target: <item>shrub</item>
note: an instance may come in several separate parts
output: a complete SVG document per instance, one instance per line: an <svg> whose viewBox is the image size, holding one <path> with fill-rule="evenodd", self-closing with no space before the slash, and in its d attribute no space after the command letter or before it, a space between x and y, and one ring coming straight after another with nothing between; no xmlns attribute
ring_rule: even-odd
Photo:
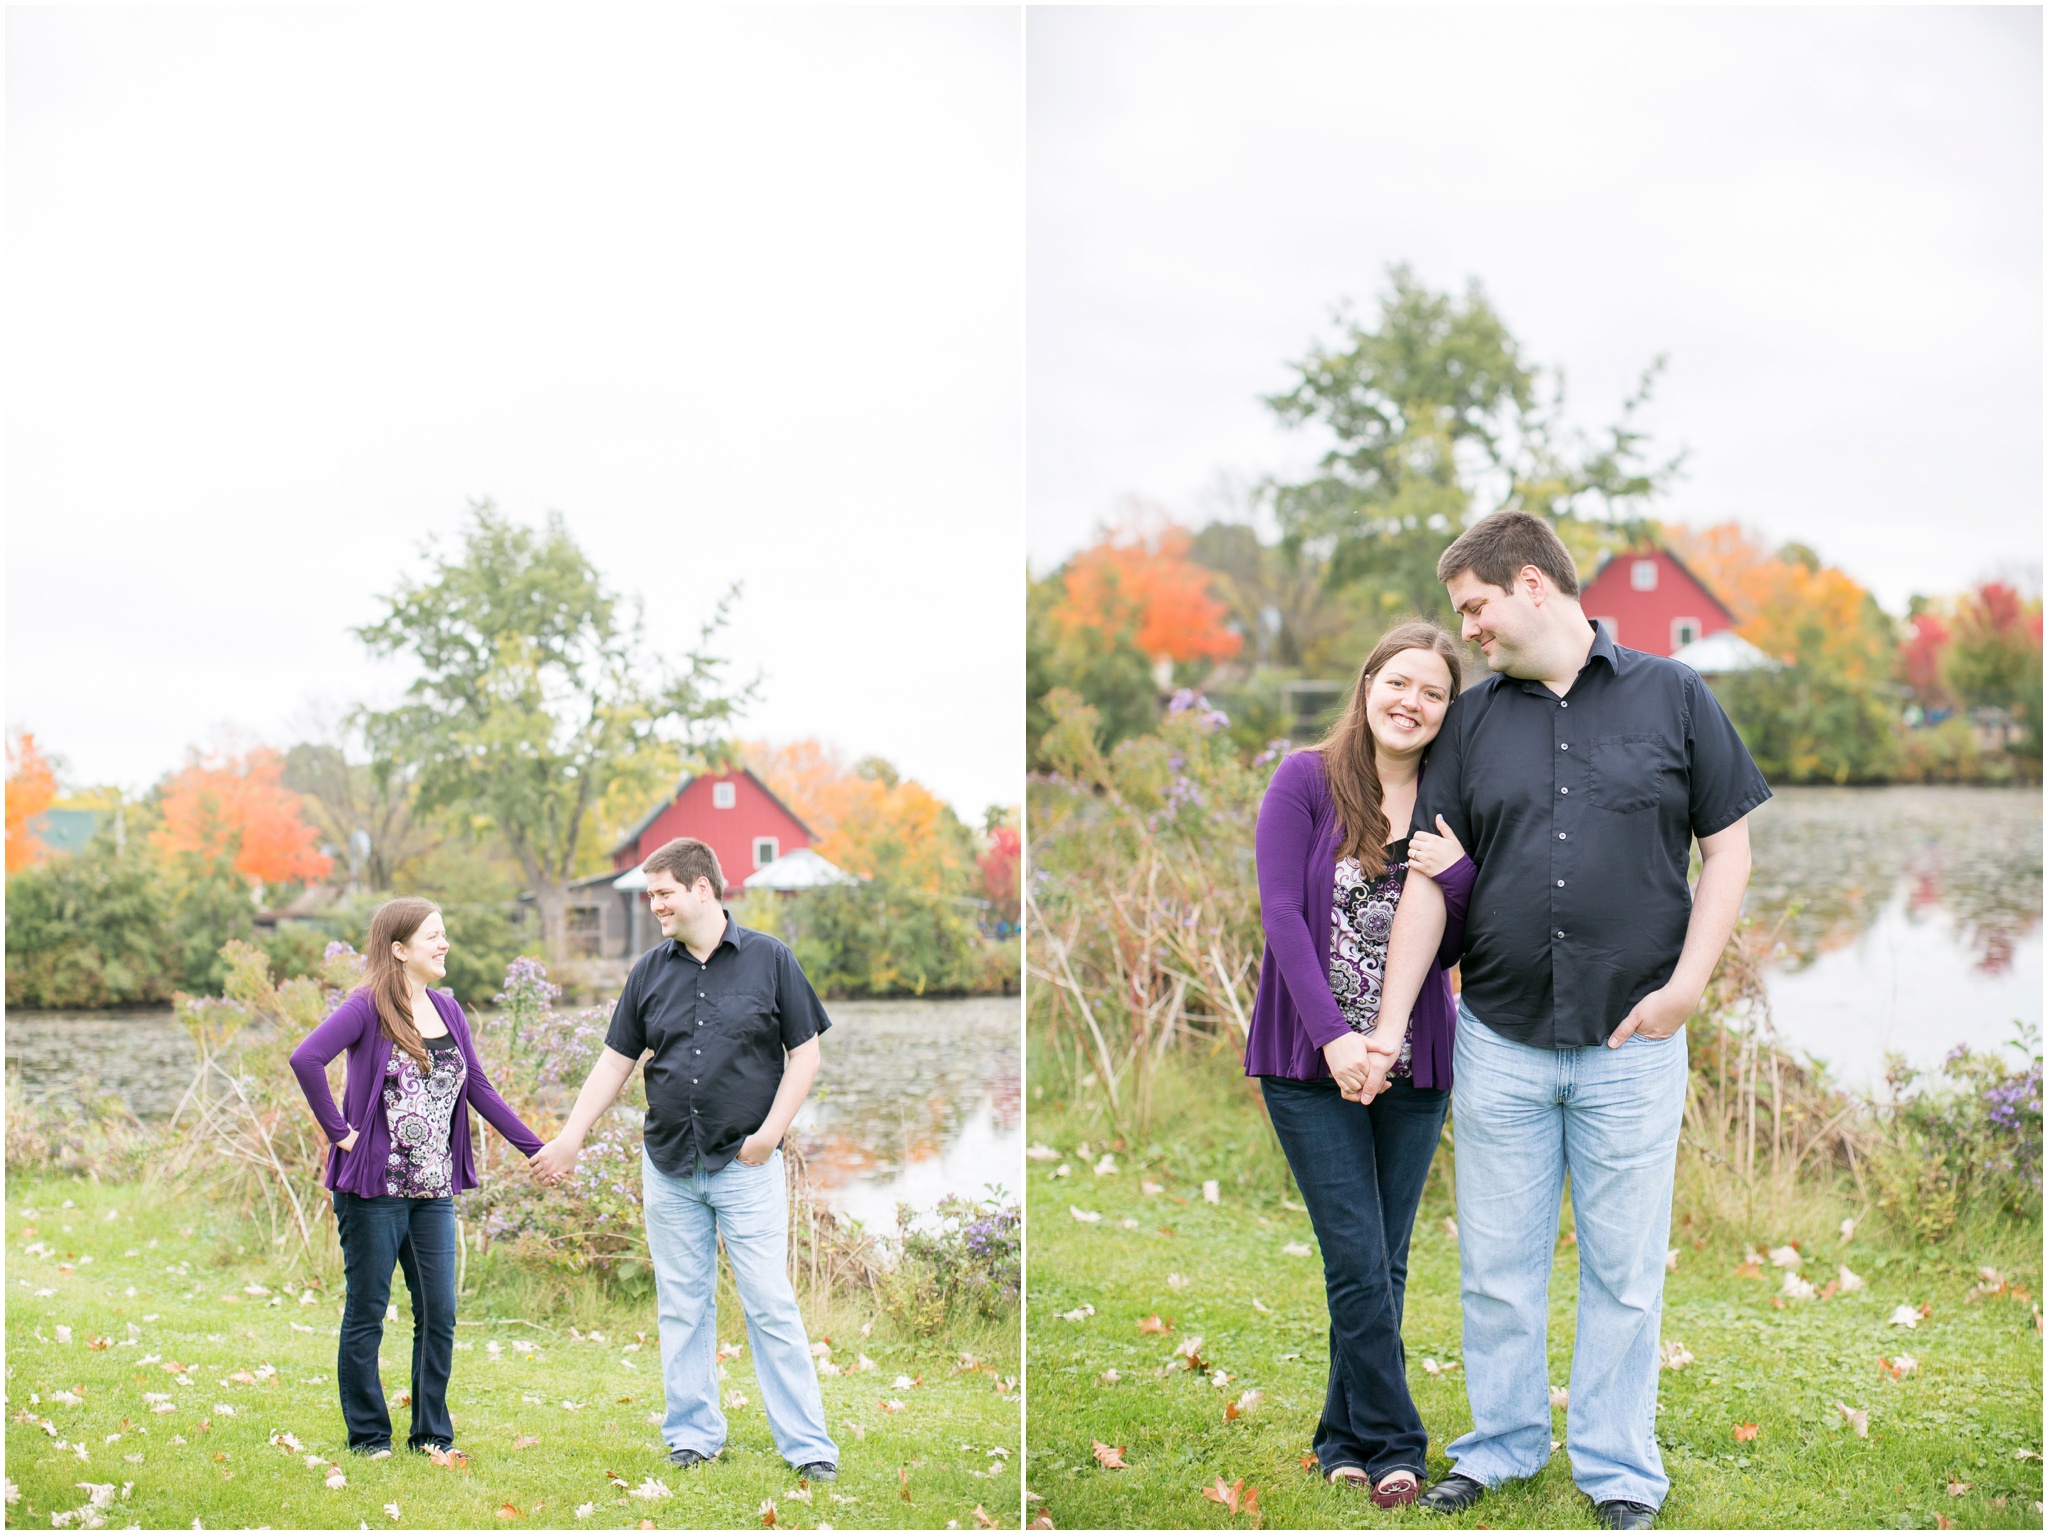
<svg viewBox="0 0 2048 1535"><path fill-rule="evenodd" d="M7 878L6 955L6 1003L12 1008L88 1008L167 1002L184 976L180 943L161 888L162 870L137 841L119 850L108 840L95 842L74 856L56 856Z"/></svg>
<svg viewBox="0 0 2048 1535"><path fill-rule="evenodd" d="M898 1262L884 1283L884 1301L893 1316L908 1329L924 1337L940 1331L951 1316L965 1310L991 1319L1011 1314L1018 1304L1021 1288L1021 1207L1003 1203L1000 1189L991 1189L991 1198L982 1202L950 1195L939 1203L934 1223L916 1225L914 1212L908 1205L898 1205Z"/></svg>
<svg viewBox="0 0 2048 1535"><path fill-rule="evenodd" d="M18 1075L10 1074L6 1090L5 1163L9 1172L116 1180L137 1177L149 1163L157 1142L156 1136L132 1115L120 1095L103 1092L93 1078L77 1083L75 1097L26 1097Z"/></svg>
<svg viewBox="0 0 2048 1535"><path fill-rule="evenodd" d="M2020 1069L1998 1054L1955 1047L1935 1072L1911 1072L1901 1057L1891 1057L1887 1078L1892 1094L1890 1143L1876 1162L1877 1203L1896 1224L1923 1242L1941 1242L1973 1213L2039 1220L2042 1146L2041 1065L2037 1037L2022 1029L2015 1041L2031 1059Z"/></svg>

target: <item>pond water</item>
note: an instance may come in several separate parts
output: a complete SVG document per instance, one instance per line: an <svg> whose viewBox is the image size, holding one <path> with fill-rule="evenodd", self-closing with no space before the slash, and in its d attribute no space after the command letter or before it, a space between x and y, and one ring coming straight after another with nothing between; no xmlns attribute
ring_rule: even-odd
<svg viewBox="0 0 2048 1535"><path fill-rule="evenodd" d="M1017 998L828 1002L835 1027L825 1036L820 1079L794 1128L815 1182L835 1209L876 1229L892 1229L898 1200L926 1210L950 1193L981 1197L990 1183L1018 1196L1023 1142ZM192 1073L192 1044L167 1009L119 1013L11 1013L6 1020L6 1074L30 1096L76 1096L80 1084L93 1079L147 1121L172 1113Z"/></svg>
<svg viewBox="0 0 2048 1535"><path fill-rule="evenodd" d="M2039 1031L2042 1021L2042 800L2039 792L1945 786L1900 786L1870 789L1786 788L1752 816L1753 875L1744 907L1748 915L1776 926L1781 951L1766 973L1774 1020L1786 1042L1823 1062L1842 1085L1867 1089L1883 1081L1885 1052L1900 1051L1916 1067L1932 1067L1956 1044L1982 1050L2004 1047L2018 1022Z"/></svg>

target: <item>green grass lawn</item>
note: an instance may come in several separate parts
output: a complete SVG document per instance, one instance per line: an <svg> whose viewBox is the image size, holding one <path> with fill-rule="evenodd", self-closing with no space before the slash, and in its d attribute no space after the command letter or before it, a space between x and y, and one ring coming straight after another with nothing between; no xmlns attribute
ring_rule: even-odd
<svg viewBox="0 0 2048 1535"><path fill-rule="evenodd" d="M1046 1095L1032 1099L1031 1139L1059 1149L1062 1162L1034 1161L1028 1171L1029 1508L1059 1528L1252 1526L1201 1492L1219 1479L1255 1488L1266 1527L1441 1526L1448 1522L1416 1510L1382 1511L1302 1467L1326 1387L1327 1329L1319 1257L1307 1215L1289 1207L1276 1149L1250 1101L1208 1071L1163 1087L1152 1143L1116 1157L1118 1171L1098 1176L1077 1149L1110 1150L1102 1113ZM1778 1307L1779 1271L1741 1278L1742 1235L1680 1222L1678 1267L1667 1282L1663 1338L1683 1342L1694 1362L1661 1372L1659 1437L1672 1486L1662 1527L2042 1527L2042 1343L2030 1298L2041 1295L2039 1230L1984 1245L1917 1252L1886 1243L1873 1221L1845 1244L1836 1228L1750 1232L1759 1249L1797 1240L1816 1284L1846 1262L1868 1288ZM1447 1190L1434 1178L1413 1241L1405 1329L1411 1386L1430 1434L1430 1477L1448 1470L1442 1447L1471 1425L1462 1382L1457 1252ZM1494 1490L1455 1527L1593 1527L1562 1448L1539 1477ZM1575 1248L1560 1240L1551 1290L1551 1381L1568 1381L1576 1295ZM2031 1296L1970 1300L1979 1264L1997 1265ZM1192 1337L1224 1382L1186 1370L1173 1351ZM1932 1314L1911 1330L1887 1323L1895 1307L1927 1303ZM1907 1352L1918 1370L1894 1381L1877 1364ZM1836 1402L1867 1413L1868 1438L1857 1438ZM1095 1442L1120 1448L1129 1469L1104 1469ZM1261 1399L1232 1422L1225 1409L1250 1389ZM1219 1180L1220 1204L1204 1203L1203 1180ZM1139 1330L1155 1314L1171 1332ZM1069 1208L1101 1215L1084 1224Z"/></svg>
<svg viewBox="0 0 2048 1535"><path fill-rule="evenodd" d="M830 1426L842 1449L840 1480L801 1490L774 1448L747 1349L726 1362L731 1442L718 1462L686 1472L668 1465L655 1422L663 1403L653 1301L629 1305L579 1284L551 1315L507 1307L508 1289L463 1296L450 1406L466 1468L445 1468L403 1451L382 1462L349 1457L334 1382L339 1283L299 1304L292 1275L249 1245L245 1229L202 1202L165 1203L136 1186L12 1179L6 1204L7 1524L41 1528L90 1499L80 1482L112 1487L105 1524L151 1527L516 1528L760 1527L772 1500L777 1527L977 1527L976 1508L1005 1528L1019 1524L1020 1396L998 1382L1017 1373L1016 1325L974 1324L936 1341L905 1337L877 1310L840 1301L812 1327L843 1367L869 1356L876 1367L822 1380ZM402 1279L393 1282L399 1318L388 1325L381 1359L398 1441L406 1434L411 1322ZM742 1343L744 1326L728 1276L720 1297L720 1336ZM637 1496L650 1478L667 1486L667 1496ZM962 1351L977 1355L982 1368L962 1368Z"/></svg>

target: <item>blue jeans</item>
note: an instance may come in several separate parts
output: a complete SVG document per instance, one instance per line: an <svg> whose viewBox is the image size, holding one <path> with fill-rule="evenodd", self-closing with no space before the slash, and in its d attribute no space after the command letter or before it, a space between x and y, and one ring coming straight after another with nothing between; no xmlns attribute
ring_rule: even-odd
<svg viewBox="0 0 2048 1535"><path fill-rule="evenodd" d="M1474 1428L1447 1447L1458 1473L1486 1484L1537 1474L1552 1453L1547 1336L1548 1291L1565 1180L1569 1173L1576 1226L1579 1291L1566 1437L1575 1483L1596 1502L1623 1499L1658 1508L1670 1488L1655 1438L1659 1334L1676 1152L1688 1082L1685 1030L1662 1042L1635 1036L1618 1049L1601 1046L1555 1050L1520 1045L1490 1031L1461 1002L1455 1050L1453 1103L1466 1381Z"/></svg>
<svg viewBox="0 0 2048 1535"><path fill-rule="evenodd" d="M758 1385L778 1450L793 1467L838 1460L838 1448L827 1431L820 1389L806 1331L787 1273L788 1206L782 1153L778 1150L759 1168L734 1161L708 1178L700 1165L689 1178L669 1178L643 1153L643 1201L656 1284L666 1412L661 1431L668 1446L715 1456L726 1445L727 1423L718 1403L716 1294L718 1237L722 1236L742 1305Z"/></svg>
<svg viewBox="0 0 2048 1535"><path fill-rule="evenodd" d="M1428 1437L1407 1386L1401 1328L1410 1235L1450 1096L1396 1079L1369 1107L1344 1100L1334 1081L1307 1082L1268 1076L1260 1079L1269 1114L1308 1211L1323 1257L1330 1326L1330 1364L1325 1406L1312 1444L1325 1474L1345 1465L1363 1468L1377 1481L1398 1469L1422 1478Z"/></svg>
<svg viewBox="0 0 2048 1535"><path fill-rule="evenodd" d="M390 1448L391 1426L378 1365L394 1263L402 1267L413 1310L410 1447L453 1444L453 1430L446 1402L455 1330L457 1253L457 1229L451 1199L367 1198L336 1190L333 1201L344 1264L346 1292L338 1346L337 1377L350 1450L367 1453Z"/></svg>

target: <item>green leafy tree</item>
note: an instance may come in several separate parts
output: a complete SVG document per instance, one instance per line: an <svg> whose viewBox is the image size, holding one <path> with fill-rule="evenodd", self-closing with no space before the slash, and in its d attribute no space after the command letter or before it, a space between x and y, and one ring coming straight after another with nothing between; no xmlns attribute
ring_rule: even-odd
<svg viewBox="0 0 2048 1535"><path fill-rule="evenodd" d="M2020 751L2035 758L2041 754L2042 618L2040 602L2026 603L2015 588L2003 582L1987 582L1961 597L1955 605L1952 636L1940 660L1941 680L1965 707L1994 707L2010 710L2021 725Z"/></svg>
<svg viewBox="0 0 2048 1535"><path fill-rule="evenodd" d="M476 834L496 832L533 889L548 953L563 954L567 890L598 802L609 788L644 777L648 794L656 788L645 746L664 737L706 747L753 692L753 685L728 690L709 647L737 592L722 597L679 666L647 652L640 609L615 595L554 513L539 530L513 523L486 501L474 505L458 551L447 555L428 545L425 575L406 579L388 599L384 617L355 631L376 656L411 656L420 669L400 707L361 716L377 761L416 777L418 813L454 815Z"/></svg>
<svg viewBox="0 0 2048 1535"><path fill-rule="evenodd" d="M1550 519L1585 568L1599 551L1641 531L1641 508L1675 477L1680 459L1652 462L1635 414L1648 399L1662 359L1650 365L1613 426L1597 442L1572 429L1565 419L1562 375L1533 365L1475 280L1461 298L1431 291L1405 266L1394 266L1376 323L1368 326L1339 312L1339 337L1291 365L1298 380L1265 402L1289 425L1320 424L1334 440L1312 477L1271 488L1284 541L1327 550L1329 584L1354 590L1381 627L1409 612L1448 618L1449 606L1435 578L1435 561L1448 540L1478 515L1510 507Z"/></svg>
<svg viewBox="0 0 2048 1535"><path fill-rule="evenodd" d="M8 1006L82 1008L165 1002L187 978L188 958L165 888L165 870L139 838L115 838L104 830L75 856L53 858L8 878L6 922L6 999ZM238 888L241 915L249 909L245 887Z"/></svg>
<svg viewBox="0 0 2048 1535"><path fill-rule="evenodd" d="M1066 688L1092 705L1107 744L1150 729L1158 715L1157 688L1150 662L1136 644L1137 611L1111 615L1116 621L1108 626L1064 624L1054 616L1066 596L1062 571L1029 583L1027 594L1026 694L1027 700L1027 757L1035 766L1041 762L1041 742L1052 721L1045 701L1054 688Z"/></svg>

